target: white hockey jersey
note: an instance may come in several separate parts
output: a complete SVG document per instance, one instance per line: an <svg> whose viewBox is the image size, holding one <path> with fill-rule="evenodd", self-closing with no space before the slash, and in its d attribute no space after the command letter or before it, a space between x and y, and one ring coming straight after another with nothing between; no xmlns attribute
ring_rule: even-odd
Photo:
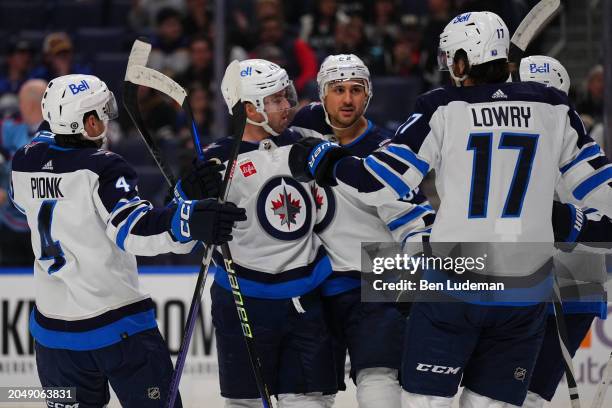
<svg viewBox="0 0 612 408"><path fill-rule="evenodd" d="M331 266L319 239L313 232L316 219L316 209L312 193L313 183L301 183L292 178L287 161L291 144L300 138L296 132L287 130L278 136L265 139L258 143L242 141L235 167L227 200L246 209L247 221L239 223L233 231L233 240L228 242L243 294L250 297L285 299L303 295L319 286L331 272ZM204 150L205 159L219 158L226 166L234 138L228 137L215 142ZM224 264L220 252L216 252L213 258L217 267L214 280L227 290L231 289L226 272L222 270Z"/></svg>
<svg viewBox="0 0 612 408"><path fill-rule="evenodd" d="M84 350L99 348L120 341L122 334L130 334L156 326L151 299L139 289L135 255L154 255L167 252L188 253L194 247L194 242L183 244L174 241L168 230L174 210L170 208L156 209L148 202L138 197L136 173L119 155L92 147L67 147L56 144L53 133L39 132L32 142L20 149L13 157L11 179L11 197L16 207L25 214L32 233L31 239L35 256L34 271L36 282L36 306L30 321L31 332L38 342L48 347Z"/></svg>
<svg viewBox="0 0 612 408"><path fill-rule="evenodd" d="M315 200L317 211L317 223L314 230L321 239L330 258L334 275L323 285L325 295L334 295L361 285L361 242L403 242L409 240L421 240L429 235L434 218L434 211L427 201L424 195L416 191L404 199L387 202L374 206L363 203L342 190L329 187L315 186ZM312 103L298 111L290 127L304 136L316 137L336 141L332 130L325 121L323 106L319 103ZM381 128L369 121L365 132L344 147L354 156L364 157L371 153L393 137L393 133ZM353 281L339 278L353 277Z"/></svg>
<svg viewBox="0 0 612 408"><path fill-rule="evenodd" d="M596 207L604 211L612 209L612 191L608 185L612 175L612 168L601 160L590 160L593 142L586 134L579 117L564 94L550 87L531 82L482 85L462 88L450 87L436 89L419 97L413 114L399 127L393 140L365 159L346 158L337 163L335 175L340 187L364 202L373 205L402 197L415 188L430 170L436 170L436 186L441 202L431 234L431 241L460 242L552 242L551 204L554 190L559 173L577 201L582 202L587 196Z"/></svg>

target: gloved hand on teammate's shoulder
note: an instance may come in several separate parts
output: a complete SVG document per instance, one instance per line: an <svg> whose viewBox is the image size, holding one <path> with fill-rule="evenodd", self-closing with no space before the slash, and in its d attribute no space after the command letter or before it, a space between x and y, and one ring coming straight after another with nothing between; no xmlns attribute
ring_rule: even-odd
<svg viewBox="0 0 612 408"><path fill-rule="evenodd" d="M206 199L195 201L188 201L178 200L178 204L173 215L169 228L170 232L175 239L180 242L187 242L193 240L203 241L206 244L220 245L233 239L231 233L235 222L244 221L247 219L245 209L237 207L233 202L220 203L215 199Z"/></svg>
<svg viewBox="0 0 612 408"><path fill-rule="evenodd" d="M313 137L304 137L292 145L289 155L289 166L293 177L297 180L303 182L307 182L314 179L320 186L333 186L337 184L333 175L334 167L338 160L350 155L345 149L334 143Z"/></svg>
<svg viewBox="0 0 612 408"><path fill-rule="evenodd" d="M190 172L177 183L174 189L174 196L176 199L189 200L199 200L207 198L217 198L220 192L222 181L222 171L225 170L225 165L221 163L218 159L213 159L205 161L194 159Z"/></svg>

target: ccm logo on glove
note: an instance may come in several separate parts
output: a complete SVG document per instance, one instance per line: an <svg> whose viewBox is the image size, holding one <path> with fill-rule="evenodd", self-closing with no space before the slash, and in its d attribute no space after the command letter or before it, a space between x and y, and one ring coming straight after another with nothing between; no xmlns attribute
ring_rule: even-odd
<svg viewBox="0 0 612 408"><path fill-rule="evenodd" d="M189 226L189 222L191 211L191 207L192 201L186 201L182 203L180 211L181 226L180 231L182 236L188 239L191 239L191 235Z"/></svg>

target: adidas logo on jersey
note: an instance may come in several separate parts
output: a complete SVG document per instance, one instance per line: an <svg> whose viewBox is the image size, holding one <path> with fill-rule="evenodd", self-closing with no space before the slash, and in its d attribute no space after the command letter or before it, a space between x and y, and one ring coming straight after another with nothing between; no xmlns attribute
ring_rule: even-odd
<svg viewBox="0 0 612 408"><path fill-rule="evenodd" d="M53 170L53 165L52 160L50 160L40 169L45 170Z"/></svg>
<svg viewBox="0 0 612 408"><path fill-rule="evenodd" d="M504 93L499 89L490 97L493 99L507 99L507 95Z"/></svg>

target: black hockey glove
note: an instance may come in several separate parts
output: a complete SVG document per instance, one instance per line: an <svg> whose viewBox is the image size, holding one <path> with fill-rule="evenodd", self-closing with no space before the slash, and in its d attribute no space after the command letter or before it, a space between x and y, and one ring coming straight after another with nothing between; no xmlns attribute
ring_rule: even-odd
<svg viewBox="0 0 612 408"><path fill-rule="evenodd" d="M571 204L566 204L555 201L553 202L552 219L553 229L555 242L566 242L571 243L576 242L585 224L585 217L581 209Z"/></svg>
<svg viewBox="0 0 612 408"><path fill-rule="evenodd" d="M245 209L237 207L234 203L229 202L222 204L218 203L215 199L206 199L197 201L186 201L180 200L171 221L170 232L177 241L182 242L187 242L191 240L198 240L208 244L220 245L224 243L232 240L231 232L235 222L247 220Z"/></svg>
<svg viewBox="0 0 612 408"><path fill-rule="evenodd" d="M225 168L225 165L221 163L216 159L205 161L194 159L192 168L190 172L178 182L174 189L174 197L178 199L187 200L199 200L207 198L217 198L221 189L222 179L222 172Z"/></svg>
<svg viewBox="0 0 612 408"><path fill-rule="evenodd" d="M289 155L289 166L293 177L297 180L303 182L307 182L314 179L320 186L335 186L337 183L333 175L334 166L338 160L349 155L345 149L338 145L318 138L310 137L304 137L292 145Z"/></svg>

